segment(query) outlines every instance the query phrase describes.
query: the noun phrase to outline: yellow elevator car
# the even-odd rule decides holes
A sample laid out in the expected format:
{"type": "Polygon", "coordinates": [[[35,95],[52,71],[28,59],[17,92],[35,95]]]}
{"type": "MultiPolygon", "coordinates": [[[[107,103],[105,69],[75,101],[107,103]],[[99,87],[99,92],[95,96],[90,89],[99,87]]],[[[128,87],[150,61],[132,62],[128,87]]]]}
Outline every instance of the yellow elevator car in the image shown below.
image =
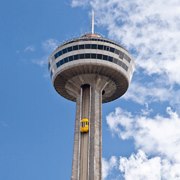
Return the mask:
{"type": "Polygon", "coordinates": [[[89,122],[88,118],[83,118],[80,122],[80,131],[81,133],[85,133],[89,131],[89,122]]]}

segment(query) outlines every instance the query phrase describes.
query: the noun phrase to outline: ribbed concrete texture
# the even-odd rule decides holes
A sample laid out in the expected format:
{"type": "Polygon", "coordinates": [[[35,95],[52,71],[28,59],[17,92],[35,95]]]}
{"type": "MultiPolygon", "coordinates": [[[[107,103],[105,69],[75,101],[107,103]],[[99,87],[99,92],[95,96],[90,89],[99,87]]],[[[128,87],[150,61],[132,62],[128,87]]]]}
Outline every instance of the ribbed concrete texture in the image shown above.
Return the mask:
{"type": "Polygon", "coordinates": [[[101,109],[102,101],[102,91],[107,84],[106,78],[101,78],[97,76],[96,78],[92,79],[89,85],[82,86],[81,91],[77,99],[77,103],[76,124],[75,133],[73,162],[72,175],[72,180],[102,180],[102,165],[101,161],[102,151],[102,129],[101,131],[102,125],[101,109]],[[80,133],[79,129],[80,123],[81,118],[89,118],[89,133],[80,133]]]}

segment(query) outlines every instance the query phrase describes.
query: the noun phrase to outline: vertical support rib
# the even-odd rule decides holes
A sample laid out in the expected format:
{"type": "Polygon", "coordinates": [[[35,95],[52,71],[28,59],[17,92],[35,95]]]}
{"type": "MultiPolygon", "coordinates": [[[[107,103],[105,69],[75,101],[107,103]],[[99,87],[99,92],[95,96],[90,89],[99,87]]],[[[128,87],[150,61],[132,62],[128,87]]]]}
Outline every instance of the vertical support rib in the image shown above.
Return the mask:
{"type": "Polygon", "coordinates": [[[76,103],[76,117],[75,121],[74,138],[74,143],[73,156],[72,169],[72,173],[71,180],[78,180],[79,178],[79,152],[80,146],[79,148],[80,142],[80,117],[81,119],[80,114],[80,107],[81,99],[80,94],[77,98],[76,103]]]}
{"type": "MultiPolygon", "coordinates": [[[[80,180],[88,180],[89,172],[88,173],[89,155],[89,132],[85,133],[81,133],[81,137],[80,154],[80,180]]],[[[88,118],[89,120],[90,106],[90,86],[88,85],[84,85],[82,88],[82,97],[81,114],[81,118],[88,118]]]]}
{"type": "Polygon", "coordinates": [[[101,110],[102,98],[101,89],[99,89],[96,87],[92,87],[91,96],[91,115],[90,120],[91,118],[90,127],[90,133],[91,131],[90,138],[90,159],[91,159],[89,163],[89,180],[101,180],[102,178],[102,172],[101,174],[102,168],[101,158],[102,156],[102,132],[101,127],[102,129],[101,120],[102,122],[101,115],[101,110]]]}

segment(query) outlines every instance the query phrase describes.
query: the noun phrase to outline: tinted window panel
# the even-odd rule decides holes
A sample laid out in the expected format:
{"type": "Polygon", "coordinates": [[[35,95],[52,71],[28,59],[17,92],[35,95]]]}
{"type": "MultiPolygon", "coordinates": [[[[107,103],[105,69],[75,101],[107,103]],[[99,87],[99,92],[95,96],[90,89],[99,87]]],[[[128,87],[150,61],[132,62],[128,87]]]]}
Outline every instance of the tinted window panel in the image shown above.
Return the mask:
{"type": "Polygon", "coordinates": [[[63,49],[62,53],[64,54],[67,53],[67,49],[63,49]]]}
{"type": "Polygon", "coordinates": [[[97,54],[97,59],[102,59],[102,54],[97,54]]]}
{"type": "Polygon", "coordinates": [[[69,47],[67,48],[69,53],[70,52],[72,51],[72,47],[69,47]]]}
{"type": "Polygon", "coordinates": [[[79,45],[79,49],[84,49],[84,45],[79,45]]]}
{"type": "Polygon", "coordinates": [[[115,49],[111,47],[110,48],[110,52],[113,52],[114,54],[115,49]]]}
{"type": "Polygon", "coordinates": [[[97,45],[96,44],[92,44],[92,49],[97,49],[97,45]]]}
{"type": "Polygon", "coordinates": [[[103,50],[103,45],[98,45],[98,49],[103,50]]]}
{"type": "Polygon", "coordinates": [[[119,54],[119,56],[122,60],[124,56],[124,53],[120,51],[119,54]]]}
{"type": "Polygon", "coordinates": [[[96,54],[91,54],[91,58],[94,59],[96,59],[96,54]]]}
{"type": "Polygon", "coordinates": [[[107,55],[103,55],[103,60],[107,60],[108,58],[108,56],[107,55]]]}
{"type": "Polygon", "coordinates": [[[78,45],[74,46],[73,45],[73,50],[78,50],[78,45]]]}
{"type": "Polygon", "coordinates": [[[85,58],[88,59],[90,59],[90,54],[85,54],[85,58]]]}
{"type": "Polygon", "coordinates": [[[75,60],[79,59],[78,55],[74,55],[74,60],[75,60]]]}
{"type": "Polygon", "coordinates": [[[69,59],[69,61],[73,61],[73,57],[75,56],[70,56],[69,59]]]}
{"type": "Polygon", "coordinates": [[[115,52],[118,56],[120,52],[120,51],[116,49],[115,48],[115,52]]]}
{"type": "Polygon", "coordinates": [[[79,59],[84,59],[84,54],[80,54],[79,57],[79,59]]]}
{"type": "Polygon", "coordinates": [[[85,44],[85,49],[90,49],[90,44],[85,44]]]}
{"type": "Polygon", "coordinates": [[[109,56],[108,59],[108,61],[112,62],[113,60],[113,58],[109,56]]]}

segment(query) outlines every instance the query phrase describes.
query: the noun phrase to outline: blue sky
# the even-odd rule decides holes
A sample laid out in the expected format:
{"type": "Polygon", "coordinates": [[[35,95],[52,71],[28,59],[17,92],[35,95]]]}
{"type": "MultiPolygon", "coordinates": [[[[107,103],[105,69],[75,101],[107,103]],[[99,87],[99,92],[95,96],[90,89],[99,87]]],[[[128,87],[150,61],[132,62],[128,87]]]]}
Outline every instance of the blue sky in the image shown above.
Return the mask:
{"type": "Polygon", "coordinates": [[[66,40],[82,35],[90,30],[90,12],[93,7],[95,14],[95,31],[122,44],[130,51],[136,62],[136,69],[129,90],[122,98],[107,104],[103,105],[103,175],[105,180],[138,180],[142,179],[153,180],[180,180],[180,154],[180,78],[180,49],[179,45],[180,37],[180,4],[178,0],[165,1],[161,0],[143,1],[101,0],[77,0],[59,1],[55,0],[37,1],[20,0],[11,2],[7,0],[2,2],[0,8],[0,44],[1,54],[0,79],[1,83],[0,92],[0,179],[5,180],[66,180],[70,179],[71,173],[75,111],[75,104],[59,96],[54,90],[50,80],[47,68],[47,58],[56,46],[66,40]]]}

